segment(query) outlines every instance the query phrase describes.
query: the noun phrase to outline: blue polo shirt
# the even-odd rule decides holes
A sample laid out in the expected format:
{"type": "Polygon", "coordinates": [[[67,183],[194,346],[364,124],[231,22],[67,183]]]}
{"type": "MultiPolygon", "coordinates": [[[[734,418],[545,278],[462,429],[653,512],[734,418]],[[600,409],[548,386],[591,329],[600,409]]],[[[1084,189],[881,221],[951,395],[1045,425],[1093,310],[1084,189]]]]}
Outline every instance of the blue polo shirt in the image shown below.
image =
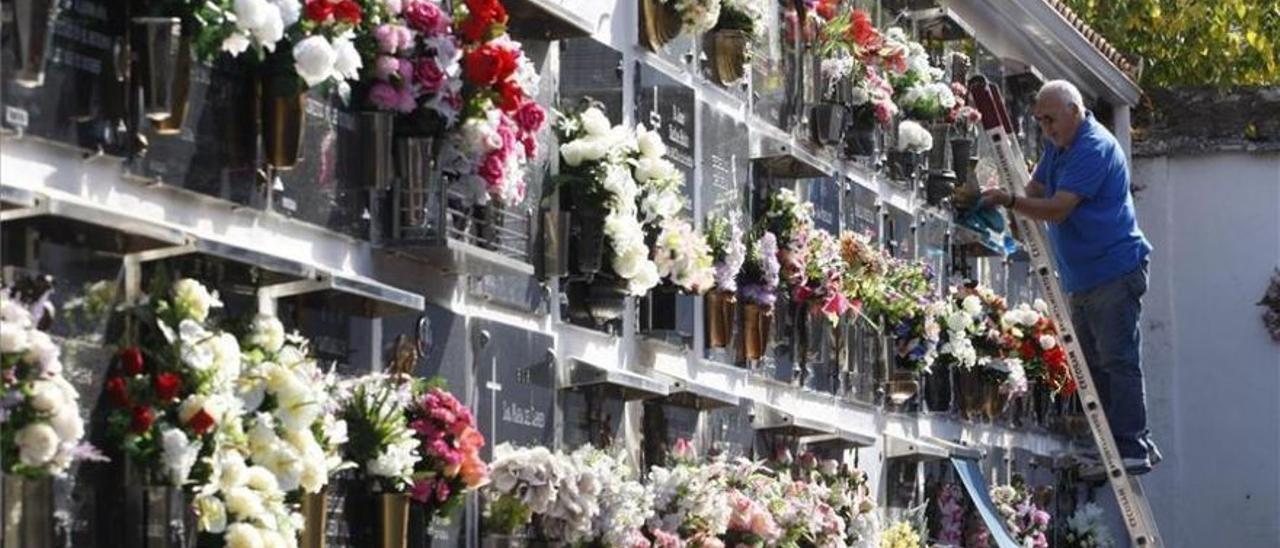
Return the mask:
{"type": "Polygon", "coordinates": [[[1111,133],[1088,112],[1070,147],[1061,150],[1049,141],[1032,177],[1045,186],[1047,196],[1051,197],[1059,190],[1069,191],[1081,197],[1081,201],[1062,223],[1048,223],[1048,234],[1053,248],[1064,290],[1073,293],[1087,290],[1135,270],[1153,249],[1137,225],[1130,187],[1130,176],[1125,152],[1111,133]]]}

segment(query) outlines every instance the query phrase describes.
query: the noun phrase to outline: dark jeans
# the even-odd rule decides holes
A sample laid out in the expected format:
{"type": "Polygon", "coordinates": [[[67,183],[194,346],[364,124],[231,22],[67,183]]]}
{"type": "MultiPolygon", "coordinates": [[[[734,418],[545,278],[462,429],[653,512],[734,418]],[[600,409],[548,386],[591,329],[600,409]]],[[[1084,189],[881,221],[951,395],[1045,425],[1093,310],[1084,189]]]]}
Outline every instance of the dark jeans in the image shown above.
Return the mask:
{"type": "Polygon", "coordinates": [[[1139,323],[1143,297],[1148,287],[1148,262],[1144,259],[1142,267],[1101,285],[1070,296],[1073,324],[1122,458],[1146,459],[1154,446],[1147,429],[1145,391],[1140,352],[1141,335],[1139,323]]]}

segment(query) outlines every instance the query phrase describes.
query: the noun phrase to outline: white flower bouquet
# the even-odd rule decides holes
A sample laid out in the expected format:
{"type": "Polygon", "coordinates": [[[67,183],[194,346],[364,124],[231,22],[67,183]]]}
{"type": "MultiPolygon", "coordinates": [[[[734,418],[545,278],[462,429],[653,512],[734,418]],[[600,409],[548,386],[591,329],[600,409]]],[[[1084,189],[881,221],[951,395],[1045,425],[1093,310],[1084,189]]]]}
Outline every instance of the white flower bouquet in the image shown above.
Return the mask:
{"type": "Polygon", "coordinates": [[[735,212],[725,216],[714,216],[707,219],[705,232],[711,251],[715,273],[715,286],[717,290],[733,293],[737,293],[737,278],[746,259],[746,245],[743,232],[739,224],[739,217],[735,212]]]}
{"type": "Polygon", "coordinates": [[[1102,508],[1095,503],[1090,502],[1077,509],[1073,515],[1067,518],[1067,529],[1066,540],[1068,548],[1114,548],[1116,543],[1104,521],[1104,514],[1102,508]]]}
{"type": "Polygon", "coordinates": [[[664,223],[654,245],[654,258],[660,276],[669,281],[688,293],[700,294],[711,288],[715,283],[716,271],[709,246],[704,235],[694,229],[691,224],[682,219],[671,219],[664,223]]]}
{"type": "Polygon", "coordinates": [[[593,525],[601,511],[602,479],[588,461],[598,462],[599,456],[588,447],[569,455],[551,451],[544,447],[516,448],[506,443],[495,448],[495,456],[490,468],[490,483],[486,488],[485,525],[491,531],[504,534],[513,534],[528,526],[532,535],[541,540],[576,543],[595,537],[593,525]]]}
{"type": "Polygon", "coordinates": [[[339,404],[334,393],[336,386],[332,375],[323,374],[309,352],[309,342],[298,334],[286,335],[279,319],[269,315],[259,315],[252,321],[250,333],[243,340],[244,370],[236,386],[237,394],[244,403],[245,429],[248,435],[249,455],[253,464],[265,467],[275,475],[282,491],[291,492],[300,489],[307,493],[318,493],[327,484],[331,474],[344,466],[340,449],[347,440],[347,424],[338,416],[339,404]]]}
{"type": "Polygon", "coordinates": [[[704,33],[716,26],[721,16],[722,0],[663,0],[667,4],[672,5],[680,16],[685,31],[696,35],[704,33]]]}
{"type": "Polygon", "coordinates": [[[358,472],[366,479],[376,482],[384,493],[407,492],[413,483],[414,469],[421,457],[418,451],[420,444],[407,424],[407,411],[413,403],[412,380],[403,375],[375,373],[341,382],[341,415],[349,431],[348,441],[343,447],[343,458],[356,464],[358,472]]]}
{"type": "Polygon", "coordinates": [[[46,311],[47,292],[39,296],[31,306],[25,306],[11,288],[2,288],[0,292],[0,433],[0,462],[5,473],[29,477],[62,476],[75,459],[96,457],[91,447],[81,442],[84,435],[84,426],[80,415],[78,391],[63,377],[59,348],[48,335],[37,327],[46,311]]]}
{"type": "Polygon", "coordinates": [[[249,464],[241,452],[220,441],[217,450],[205,460],[209,470],[209,478],[196,489],[191,507],[197,518],[197,528],[202,534],[218,537],[227,548],[263,546],[295,546],[300,532],[304,526],[303,517],[286,502],[286,491],[279,485],[277,475],[264,466],[249,464]]]}
{"type": "Polygon", "coordinates": [[[916,153],[921,153],[929,151],[933,148],[933,139],[931,133],[920,125],[919,123],[911,120],[904,120],[899,124],[897,145],[899,150],[916,153]]]}

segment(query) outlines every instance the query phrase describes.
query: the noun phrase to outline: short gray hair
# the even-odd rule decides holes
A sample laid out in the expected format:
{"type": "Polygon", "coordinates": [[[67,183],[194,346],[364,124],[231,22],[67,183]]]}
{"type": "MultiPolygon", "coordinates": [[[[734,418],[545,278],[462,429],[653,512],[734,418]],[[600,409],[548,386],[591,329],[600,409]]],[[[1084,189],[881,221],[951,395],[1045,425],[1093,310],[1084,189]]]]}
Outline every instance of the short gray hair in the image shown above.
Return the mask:
{"type": "Polygon", "coordinates": [[[1080,113],[1084,113],[1085,109],[1082,96],[1078,88],[1071,83],[1065,80],[1051,80],[1043,85],[1040,89],[1037,95],[1037,100],[1042,100],[1047,97],[1052,97],[1060,101],[1066,105],[1075,105],[1080,113]]]}

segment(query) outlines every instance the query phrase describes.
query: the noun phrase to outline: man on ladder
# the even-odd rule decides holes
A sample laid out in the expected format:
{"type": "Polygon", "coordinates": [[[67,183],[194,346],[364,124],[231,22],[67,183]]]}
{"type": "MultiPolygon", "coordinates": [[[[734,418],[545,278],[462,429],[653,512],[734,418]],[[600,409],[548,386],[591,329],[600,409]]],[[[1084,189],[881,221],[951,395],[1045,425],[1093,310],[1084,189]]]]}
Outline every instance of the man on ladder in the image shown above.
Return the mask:
{"type": "MultiPolygon", "coordinates": [[[[1038,93],[1033,112],[1048,142],[1023,197],[999,187],[983,190],[983,203],[1003,206],[1026,217],[1048,222],[1048,232],[1063,289],[1069,294],[1072,321],[1127,473],[1145,474],[1162,458],[1147,429],[1144,382],[1140,361],[1140,329],[1141,299],[1147,288],[1150,245],[1136,223],[1127,156],[1115,137],[1084,108],[1080,91],[1068,81],[1056,80],[1046,83],[1038,93]]],[[[1080,474],[1086,479],[1100,479],[1106,475],[1102,463],[1084,468],[1080,474]]]]}

